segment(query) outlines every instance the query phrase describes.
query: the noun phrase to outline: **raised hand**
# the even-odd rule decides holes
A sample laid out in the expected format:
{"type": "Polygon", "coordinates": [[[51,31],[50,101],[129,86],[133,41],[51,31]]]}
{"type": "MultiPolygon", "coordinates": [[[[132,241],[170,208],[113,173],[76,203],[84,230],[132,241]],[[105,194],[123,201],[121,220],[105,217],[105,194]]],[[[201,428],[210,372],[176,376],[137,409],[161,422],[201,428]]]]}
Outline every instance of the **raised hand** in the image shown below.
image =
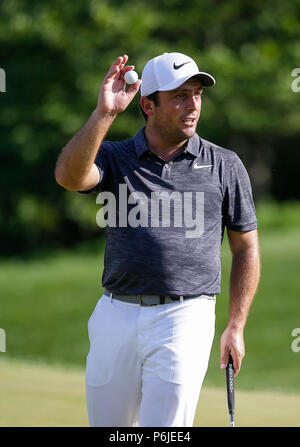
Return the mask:
{"type": "Polygon", "coordinates": [[[125,66],[128,59],[127,55],[119,57],[113,63],[103,81],[98,98],[97,111],[101,114],[114,116],[125,110],[140,88],[141,80],[139,80],[130,86],[126,92],[126,83],[124,80],[124,74],[129,70],[133,70],[135,66],[131,65],[125,66]]]}

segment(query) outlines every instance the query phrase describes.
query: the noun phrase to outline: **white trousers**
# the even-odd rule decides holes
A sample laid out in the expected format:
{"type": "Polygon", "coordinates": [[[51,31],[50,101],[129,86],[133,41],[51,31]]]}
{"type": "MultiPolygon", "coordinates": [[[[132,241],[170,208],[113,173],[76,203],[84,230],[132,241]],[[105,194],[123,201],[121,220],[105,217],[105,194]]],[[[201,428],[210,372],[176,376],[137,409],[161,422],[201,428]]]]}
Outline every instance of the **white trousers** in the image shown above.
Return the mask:
{"type": "Polygon", "coordinates": [[[145,307],[138,304],[126,303],[103,295],[97,303],[88,323],[90,346],[86,364],[86,401],[90,426],[117,427],[192,427],[201,386],[207,369],[215,328],[215,299],[204,295],[181,302],[145,307]]]}

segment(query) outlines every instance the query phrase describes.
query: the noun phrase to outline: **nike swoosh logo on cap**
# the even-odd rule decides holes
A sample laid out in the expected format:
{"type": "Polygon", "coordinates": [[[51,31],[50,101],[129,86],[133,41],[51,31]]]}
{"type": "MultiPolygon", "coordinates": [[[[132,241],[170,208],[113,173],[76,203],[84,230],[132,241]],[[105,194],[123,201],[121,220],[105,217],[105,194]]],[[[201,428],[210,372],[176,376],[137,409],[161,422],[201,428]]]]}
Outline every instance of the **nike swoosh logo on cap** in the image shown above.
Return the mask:
{"type": "Polygon", "coordinates": [[[179,65],[174,64],[176,63],[173,64],[173,68],[176,70],[180,69],[181,67],[191,62],[189,61],[184,63],[183,63],[179,65]]]}
{"type": "Polygon", "coordinates": [[[196,169],[205,168],[214,166],[212,165],[197,165],[197,163],[195,163],[193,167],[196,169]]]}

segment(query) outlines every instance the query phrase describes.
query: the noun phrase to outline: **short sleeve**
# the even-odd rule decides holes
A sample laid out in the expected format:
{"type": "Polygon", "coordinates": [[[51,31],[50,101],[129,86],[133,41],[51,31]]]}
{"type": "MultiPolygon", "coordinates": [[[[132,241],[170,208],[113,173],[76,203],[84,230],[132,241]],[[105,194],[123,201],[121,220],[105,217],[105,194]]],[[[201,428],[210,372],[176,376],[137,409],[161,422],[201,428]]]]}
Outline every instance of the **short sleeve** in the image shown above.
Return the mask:
{"type": "Polygon", "coordinates": [[[84,191],[77,191],[84,194],[92,193],[90,192],[95,192],[97,193],[101,191],[104,187],[107,176],[107,174],[109,167],[107,155],[107,146],[106,142],[103,142],[100,147],[98,151],[95,159],[94,162],[97,167],[99,171],[100,178],[99,183],[92,188],[92,189],[84,191]]]}
{"type": "Polygon", "coordinates": [[[225,191],[223,205],[223,220],[226,227],[234,231],[248,231],[257,229],[257,221],[250,180],[247,172],[242,162],[238,156],[234,153],[234,160],[228,172],[225,184],[225,191]]]}

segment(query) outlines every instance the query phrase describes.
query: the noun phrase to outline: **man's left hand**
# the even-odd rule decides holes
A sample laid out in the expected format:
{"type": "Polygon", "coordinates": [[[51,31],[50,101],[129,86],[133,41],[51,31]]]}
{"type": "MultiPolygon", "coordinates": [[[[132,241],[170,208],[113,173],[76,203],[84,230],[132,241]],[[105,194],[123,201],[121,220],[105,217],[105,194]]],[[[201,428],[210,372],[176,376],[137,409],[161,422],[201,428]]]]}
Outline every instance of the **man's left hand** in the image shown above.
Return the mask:
{"type": "Polygon", "coordinates": [[[243,333],[243,329],[234,329],[227,327],[223,333],[221,337],[220,348],[220,365],[222,369],[226,369],[229,359],[230,354],[233,360],[234,374],[236,376],[240,370],[242,361],[245,355],[245,350],[243,333]]]}

